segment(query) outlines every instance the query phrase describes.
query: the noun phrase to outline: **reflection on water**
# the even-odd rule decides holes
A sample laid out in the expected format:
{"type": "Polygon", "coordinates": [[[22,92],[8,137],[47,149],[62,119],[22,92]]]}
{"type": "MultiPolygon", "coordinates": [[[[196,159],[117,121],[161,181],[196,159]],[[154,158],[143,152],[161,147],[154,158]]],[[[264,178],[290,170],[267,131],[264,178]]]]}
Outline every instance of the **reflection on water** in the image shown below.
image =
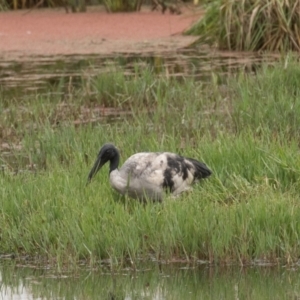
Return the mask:
{"type": "Polygon", "coordinates": [[[18,267],[3,263],[0,267],[0,297],[5,300],[14,299],[122,299],[126,300],[141,299],[300,299],[300,278],[298,270],[289,269],[283,267],[279,268],[251,267],[241,269],[236,267],[224,268],[203,266],[194,268],[170,265],[159,266],[155,265],[148,266],[136,271],[124,269],[114,274],[99,270],[91,272],[85,271],[61,275],[56,275],[54,271],[37,269],[26,267],[18,267]]]}
{"type": "Polygon", "coordinates": [[[221,77],[225,75],[239,70],[254,71],[260,65],[262,61],[274,61],[276,57],[273,55],[260,55],[253,53],[222,52],[187,50],[182,50],[172,53],[149,56],[134,54],[103,56],[96,55],[82,56],[40,57],[30,61],[0,61],[0,84],[2,92],[9,93],[13,95],[21,95],[39,91],[39,93],[48,92],[50,87],[52,89],[64,85],[70,88],[78,88],[81,84],[82,77],[92,77],[100,73],[111,71],[113,67],[121,67],[127,74],[134,73],[134,68],[148,66],[152,67],[158,72],[165,72],[170,76],[192,76],[199,80],[204,80],[213,72],[217,72],[221,77]]]}

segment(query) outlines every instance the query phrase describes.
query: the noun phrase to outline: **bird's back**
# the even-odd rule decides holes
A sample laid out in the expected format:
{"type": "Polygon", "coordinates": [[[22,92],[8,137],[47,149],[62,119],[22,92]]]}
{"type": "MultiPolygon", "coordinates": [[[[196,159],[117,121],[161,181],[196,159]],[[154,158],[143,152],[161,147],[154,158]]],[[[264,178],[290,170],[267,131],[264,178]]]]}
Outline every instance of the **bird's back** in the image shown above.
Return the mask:
{"type": "Polygon", "coordinates": [[[111,183],[116,190],[123,194],[128,193],[131,197],[138,198],[142,198],[147,197],[151,199],[160,200],[163,198],[164,191],[167,190],[176,195],[187,189],[195,180],[207,177],[212,173],[206,166],[206,165],[193,159],[183,157],[173,153],[165,152],[142,152],[133,155],[127,159],[119,171],[111,173],[111,183]]]}

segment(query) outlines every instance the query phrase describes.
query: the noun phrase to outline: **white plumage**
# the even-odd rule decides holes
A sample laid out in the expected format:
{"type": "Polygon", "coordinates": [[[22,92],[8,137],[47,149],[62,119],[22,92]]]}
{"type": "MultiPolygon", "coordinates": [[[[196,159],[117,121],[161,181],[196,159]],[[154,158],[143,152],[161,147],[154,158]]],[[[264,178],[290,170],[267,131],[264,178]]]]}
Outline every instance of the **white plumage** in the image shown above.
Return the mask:
{"type": "Polygon", "coordinates": [[[88,176],[88,182],[94,176],[107,161],[110,161],[110,182],[113,188],[124,196],[126,194],[133,198],[144,200],[148,199],[156,201],[161,201],[165,193],[168,192],[175,196],[189,189],[194,182],[200,179],[210,176],[211,172],[205,164],[190,158],[186,158],[176,154],[167,152],[143,152],[135,154],[128,158],[118,171],[119,157],[119,153],[116,147],[111,144],[105,144],[100,150],[96,161],[88,176]]]}

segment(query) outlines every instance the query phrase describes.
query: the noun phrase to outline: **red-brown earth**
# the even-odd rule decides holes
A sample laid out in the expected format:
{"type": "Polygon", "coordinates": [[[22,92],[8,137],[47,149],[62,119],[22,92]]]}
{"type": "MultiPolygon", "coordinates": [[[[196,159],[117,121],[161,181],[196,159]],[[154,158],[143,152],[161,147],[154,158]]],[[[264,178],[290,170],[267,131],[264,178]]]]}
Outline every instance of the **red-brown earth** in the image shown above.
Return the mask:
{"type": "Polygon", "coordinates": [[[144,7],[140,12],[126,13],[107,13],[102,6],[89,7],[86,13],[66,13],[64,9],[40,9],[0,12],[0,60],[22,59],[37,56],[84,54],[101,54],[159,52],[174,51],[190,44],[196,37],[186,36],[182,34],[200,15],[195,9],[184,8],[182,14],[176,15],[167,13],[163,14],[158,11],[151,11],[149,7],[144,7]]]}

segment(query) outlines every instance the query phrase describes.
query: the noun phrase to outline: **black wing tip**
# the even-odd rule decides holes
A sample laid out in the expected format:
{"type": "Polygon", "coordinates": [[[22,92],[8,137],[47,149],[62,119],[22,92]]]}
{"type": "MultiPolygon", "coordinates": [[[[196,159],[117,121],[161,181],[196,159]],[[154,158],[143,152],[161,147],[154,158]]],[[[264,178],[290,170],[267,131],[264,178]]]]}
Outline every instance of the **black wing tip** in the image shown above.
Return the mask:
{"type": "Polygon", "coordinates": [[[201,171],[202,175],[202,178],[206,178],[212,175],[212,171],[204,164],[203,163],[203,167],[201,171]]]}
{"type": "Polygon", "coordinates": [[[188,158],[188,160],[192,163],[195,168],[195,178],[199,179],[206,178],[212,175],[212,171],[208,168],[206,164],[202,162],[200,162],[194,159],[188,158]]]}

